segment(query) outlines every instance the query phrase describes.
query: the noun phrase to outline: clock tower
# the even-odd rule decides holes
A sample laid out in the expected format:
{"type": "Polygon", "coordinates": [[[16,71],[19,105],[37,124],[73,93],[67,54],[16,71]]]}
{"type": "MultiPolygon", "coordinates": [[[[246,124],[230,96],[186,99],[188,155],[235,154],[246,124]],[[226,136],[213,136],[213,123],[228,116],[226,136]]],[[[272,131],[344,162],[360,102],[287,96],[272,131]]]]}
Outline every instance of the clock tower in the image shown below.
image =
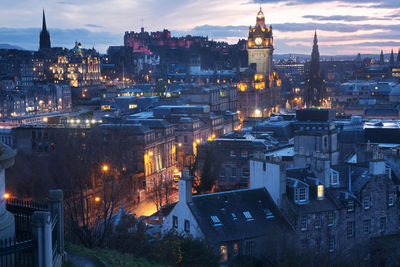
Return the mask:
{"type": "Polygon", "coordinates": [[[250,27],[249,26],[248,46],[248,62],[250,67],[255,64],[256,69],[256,73],[265,75],[267,79],[272,80],[273,78],[272,64],[273,44],[272,26],[266,27],[264,14],[260,6],[260,11],[258,12],[256,20],[256,24],[254,28],[250,27]]]}

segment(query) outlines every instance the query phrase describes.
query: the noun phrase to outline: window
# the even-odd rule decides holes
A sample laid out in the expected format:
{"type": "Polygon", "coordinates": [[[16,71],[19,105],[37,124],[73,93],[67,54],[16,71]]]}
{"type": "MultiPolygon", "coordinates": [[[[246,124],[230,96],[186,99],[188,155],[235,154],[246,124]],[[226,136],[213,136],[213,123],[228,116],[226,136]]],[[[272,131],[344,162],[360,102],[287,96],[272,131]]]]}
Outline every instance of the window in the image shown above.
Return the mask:
{"type": "Polygon", "coordinates": [[[249,177],[249,168],[242,168],[242,177],[246,178],[249,177]]]}
{"type": "Polygon", "coordinates": [[[220,220],[217,216],[212,216],[210,217],[215,227],[216,226],[222,225],[221,221],[220,220]]]}
{"type": "Polygon", "coordinates": [[[246,158],[248,157],[248,151],[246,150],[242,150],[241,153],[241,157],[246,158]]]}
{"type": "Polygon", "coordinates": [[[176,230],[178,227],[178,217],[177,216],[173,216],[173,226],[176,230]]]}
{"type": "Polygon", "coordinates": [[[266,164],[267,163],[263,162],[263,171],[266,171],[266,164]]]}
{"type": "Polygon", "coordinates": [[[274,216],[270,210],[271,209],[264,209],[264,212],[266,216],[266,218],[274,218],[274,216]]]}
{"type": "Polygon", "coordinates": [[[335,222],[335,219],[334,212],[328,212],[327,218],[328,226],[334,226],[335,222]]]}
{"type": "Polygon", "coordinates": [[[184,136],[184,143],[187,144],[188,142],[188,137],[186,136],[184,136]]]}
{"type": "Polygon", "coordinates": [[[231,168],[231,175],[232,177],[236,177],[237,175],[237,169],[235,168],[231,168]]]}
{"type": "Polygon", "coordinates": [[[322,185],[318,185],[317,188],[317,196],[318,200],[323,200],[324,198],[324,186],[322,185]]]}
{"type": "Polygon", "coordinates": [[[248,255],[254,255],[255,244],[254,241],[246,241],[245,246],[245,254],[248,255]]]}
{"type": "Polygon", "coordinates": [[[347,212],[353,212],[354,210],[354,200],[348,200],[347,205],[347,212]]]}
{"type": "Polygon", "coordinates": [[[232,219],[235,220],[237,220],[237,217],[235,213],[230,214],[232,215],[232,219]]]}
{"type": "Polygon", "coordinates": [[[133,109],[137,108],[137,104],[129,104],[129,109],[133,109]]]}
{"type": "Polygon", "coordinates": [[[298,202],[304,202],[308,200],[308,187],[300,187],[295,189],[295,201],[298,202]]]}
{"type": "Polygon", "coordinates": [[[220,170],[219,175],[221,177],[225,177],[225,169],[223,166],[220,170]]]}
{"type": "Polygon", "coordinates": [[[379,224],[380,232],[384,232],[386,227],[386,217],[381,217],[379,221],[379,224]]]}
{"type": "Polygon", "coordinates": [[[230,153],[231,158],[232,157],[236,157],[236,154],[234,150],[231,150],[230,153]]]}
{"type": "Polygon", "coordinates": [[[238,243],[234,243],[233,248],[233,255],[236,256],[239,254],[239,250],[238,243]]]}
{"type": "Polygon", "coordinates": [[[370,232],[371,224],[371,220],[369,219],[365,220],[363,222],[363,233],[365,234],[369,234],[370,232]]]}
{"type": "Polygon", "coordinates": [[[339,173],[336,171],[331,169],[330,175],[330,179],[331,185],[338,185],[339,183],[339,173]]]}
{"type": "Polygon", "coordinates": [[[346,230],[347,234],[347,238],[352,238],[354,235],[354,222],[350,221],[352,222],[347,222],[347,228],[346,230]]]}
{"type": "Polygon", "coordinates": [[[316,213],[315,216],[314,226],[316,229],[321,228],[322,221],[321,218],[321,213],[316,213]]]}
{"type": "Polygon", "coordinates": [[[329,240],[329,252],[334,252],[335,248],[335,238],[333,237],[332,236],[329,240]]]}
{"type": "Polygon", "coordinates": [[[227,247],[226,245],[222,245],[221,247],[220,245],[220,261],[223,262],[227,261],[228,258],[227,247]]]}
{"type": "Polygon", "coordinates": [[[254,220],[254,219],[250,213],[249,211],[244,211],[243,213],[247,221],[251,221],[254,220]]]}
{"type": "Polygon", "coordinates": [[[394,193],[389,193],[388,196],[388,206],[394,206],[394,200],[395,196],[394,193]]]}
{"type": "Polygon", "coordinates": [[[371,205],[371,196],[369,195],[364,195],[363,200],[363,205],[365,210],[370,209],[371,205]]]}
{"type": "Polygon", "coordinates": [[[320,242],[321,244],[320,239],[316,239],[315,242],[315,253],[318,254],[320,253],[320,242]]]}
{"type": "Polygon", "coordinates": [[[328,145],[328,141],[327,136],[324,136],[323,139],[323,144],[325,149],[326,149],[328,145]]]}
{"type": "Polygon", "coordinates": [[[300,219],[300,223],[301,229],[302,231],[306,231],[307,229],[307,217],[306,215],[302,215],[300,219]]]}
{"type": "Polygon", "coordinates": [[[189,220],[185,220],[184,223],[184,228],[185,232],[190,233],[190,221],[189,220]]]}

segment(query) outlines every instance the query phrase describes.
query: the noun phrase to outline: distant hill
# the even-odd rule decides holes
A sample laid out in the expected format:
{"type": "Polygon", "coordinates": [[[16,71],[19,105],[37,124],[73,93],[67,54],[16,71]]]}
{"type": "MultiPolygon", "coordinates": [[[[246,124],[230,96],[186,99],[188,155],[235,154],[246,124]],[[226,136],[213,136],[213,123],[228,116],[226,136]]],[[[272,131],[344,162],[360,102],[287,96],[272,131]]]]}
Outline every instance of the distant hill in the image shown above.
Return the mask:
{"type": "Polygon", "coordinates": [[[0,44],[0,49],[11,49],[26,50],[23,48],[18,46],[7,44],[0,44]]]}

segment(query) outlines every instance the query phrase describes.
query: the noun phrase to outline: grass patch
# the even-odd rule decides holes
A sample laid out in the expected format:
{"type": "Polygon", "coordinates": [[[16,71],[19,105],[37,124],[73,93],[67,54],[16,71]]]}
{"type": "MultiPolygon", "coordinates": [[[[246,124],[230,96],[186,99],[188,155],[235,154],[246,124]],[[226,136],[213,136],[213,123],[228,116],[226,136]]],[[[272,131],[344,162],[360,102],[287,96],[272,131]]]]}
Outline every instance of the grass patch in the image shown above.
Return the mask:
{"type": "MultiPolygon", "coordinates": [[[[89,249],[85,247],[65,242],[65,249],[67,253],[85,257],[89,259],[99,267],[116,267],[125,266],[146,267],[167,266],[162,264],[153,263],[143,258],[136,258],[129,254],[125,254],[115,251],[111,250],[95,249],[89,249]]],[[[63,265],[66,267],[74,266],[71,262],[70,265],[63,265]]]]}

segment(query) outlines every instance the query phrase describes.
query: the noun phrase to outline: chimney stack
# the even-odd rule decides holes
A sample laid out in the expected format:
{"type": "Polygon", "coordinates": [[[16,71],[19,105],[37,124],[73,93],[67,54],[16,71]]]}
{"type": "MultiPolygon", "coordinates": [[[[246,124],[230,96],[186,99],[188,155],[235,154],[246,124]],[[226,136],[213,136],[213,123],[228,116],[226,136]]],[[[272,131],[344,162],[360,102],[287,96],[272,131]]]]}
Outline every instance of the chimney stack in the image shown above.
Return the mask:
{"type": "Polygon", "coordinates": [[[179,202],[188,203],[192,202],[192,182],[191,178],[189,174],[189,170],[186,168],[182,170],[182,176],[179,180],[179,202]]]}

